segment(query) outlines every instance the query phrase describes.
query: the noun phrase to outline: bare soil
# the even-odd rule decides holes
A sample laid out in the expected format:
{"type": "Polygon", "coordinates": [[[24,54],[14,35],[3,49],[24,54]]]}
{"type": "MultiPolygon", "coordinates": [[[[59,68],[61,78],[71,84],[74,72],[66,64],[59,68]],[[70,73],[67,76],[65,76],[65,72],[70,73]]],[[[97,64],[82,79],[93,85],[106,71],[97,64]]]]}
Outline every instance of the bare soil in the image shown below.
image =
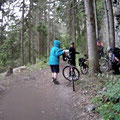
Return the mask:
{"type": "MultiPolygon", "coordinates": [[[[0,77],[0,120],[99,120],[99,116],[95,113],[87,111],[88,106],[91,105],[91,100],[96,94],[97,85],[98,83],[95,77],[83,76],[80,77],[80,80],[75,83],[76,88],[76,92],[74,92],[73,93],[71,84],[69,84],[69,82],[63,78],[62,73],[59,74],[59,79],[60,85],[56,85],[52,83],[51,78],[51,74],[49,66],[48,68],[44,68],[39,70],[30,70],[17,74],[13,74],[12,76],[8,77],[0,77]]],[[[63,63],[61,66],[61,72],[65,65],[63,63]]]]}

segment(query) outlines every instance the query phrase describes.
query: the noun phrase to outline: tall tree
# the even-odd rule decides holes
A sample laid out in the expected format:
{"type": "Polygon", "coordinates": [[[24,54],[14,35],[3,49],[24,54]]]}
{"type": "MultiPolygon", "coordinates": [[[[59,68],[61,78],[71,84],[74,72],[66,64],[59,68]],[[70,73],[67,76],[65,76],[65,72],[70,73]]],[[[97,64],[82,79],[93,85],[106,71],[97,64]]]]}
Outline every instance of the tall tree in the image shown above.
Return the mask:
{"type": "Polygon", "coordinates": [[[98,72],[100,71],[99,64],[97,49],[96,35],[95,28],[94,12],[93,5],[93,0],[84,0],[85,6],[86,17],[87,31],[88,48],[89,63],[89,67],[90,67],[92,73],[98,72]]]}
{"type": "MultiPolygon", "coordinates": [[[[47,54],[49,57],[50,53],[50,4],[48,6],[48,29],[47,42],[47,54]]],[[[50,0],[48,1],[50,2],[50,0]]]]}
{"type": "Polygon", "coordinates": [[[2,8],[1,12],[2,11],[1,15],[0,24],[0,44],[2,44],[3,32],[3,16],[4,10],[2,8]]]}
{"type": "Polygon", "coordinates": [[[32,30],[32,24],[31,20],[32,18],[32,14],[33,2],[34,1],[30,0],[29,9],[29,14],[28,12],[29,16],[28,21],[29,26],[28,30],[28,34],[29,48],[29,53],[28,51],[29,55],[29,63],[31,63],[31,42],[32,32],[31,34],[32,30]]]}
{"type": "Polygon", "coordinates": [[[53,15],[53,23],[54,21],[53,28],[53,32],[54,30],[53,36],[53,40],[55,40],[56,34],[56,13],[55,0],[54,3],[53,8],[54,6],[53,15]]]}
{"type": "Polygon", "coordinates": [[[73,37],[73,41],[76,42],[76,8],[75,10],[76,6],[75,3],[76,5],[76,0],[72,0],[72,27],[73,37]]]}
{"type": "Polygon", "coordinates": [[[2,44],[3,35],[3,31],[4,27],[3,24],[4,12],[5,14],[4,8],[4,4],[6,1],[1,0],[0,3],[0,10],[1,14],[0,23],[0,44],[2,44]]]}
{"type": "Polygon", "coordinates": [[[107,43],[107,47],[110,48],[110,35],[109,26],[109,22],[108,13],[106,0],[104,0],[104,6],[105,14],[106,26],[106,37],[107,43]]]}
{"type": "Polygon", "coordinates": [[[115,46],[115,34],[114,21],[113,11],[112,0],[106,0],[107,4],[108,13],[109,23],[109,27],[110,33],[109,31],[110,41],[110,47],[114,48],[115,46]]]}
{"type": "Polygon", "coordinates": [[[94,12],[95,20],[96,32],[96,38],[99,38],[98,25],[97,10],[96,0],[93,0],[94,12]]]}
{"type": "Polygon", "coordinates": [[[24,65],[24,17],[25,9],[24,11],[25,4],[25,0],[23,0],[22,3],[22,18],[21,25],[22,23],[21,28],[21,55],[22,65],[24,65]]]}
{"type": "Polygon", "coordinates": [[[32,24],[34,25],[32,31],[32,63],[35,64],[36,64],[36,55],[37,57],[36,52],[36,18],[37,20],[36,15],[36,11],[33,11],[33,14],[34,16],[32,20],[32,24]]]}

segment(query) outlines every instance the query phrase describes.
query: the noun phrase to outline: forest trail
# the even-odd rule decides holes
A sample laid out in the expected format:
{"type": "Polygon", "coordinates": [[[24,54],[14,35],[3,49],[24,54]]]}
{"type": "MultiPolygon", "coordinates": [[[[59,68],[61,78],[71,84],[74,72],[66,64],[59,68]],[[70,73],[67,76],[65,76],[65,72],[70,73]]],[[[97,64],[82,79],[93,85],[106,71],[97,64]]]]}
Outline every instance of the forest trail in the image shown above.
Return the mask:
{"type": "MultiPolygon", "coordinates": [[[[50,69],[46,68],[43,69],[34,71],[29,71],[21,73],[20,74],[5,78],[4,80],[10,84],[4,85],[6,88],[5,90],[1,92],[0,103],[0,120],[97,120],[98,116],[96,114],[87,112],[86,108],[90,103],[90,99],[92,95],[85,89],[77,87],[77,91],[74,93],[71,86],[67,86],[68,82],[63,77],[61,73],[60,73],[59,77],[60,85],[55,85],[51,82],[51,78],[50,69]]],[[[83,85],[84,83],[84,88],[88,84],[84,81],[80,83],[83,85]]],[[[4,83],[3,81],[2,84],[4,83]]]]}

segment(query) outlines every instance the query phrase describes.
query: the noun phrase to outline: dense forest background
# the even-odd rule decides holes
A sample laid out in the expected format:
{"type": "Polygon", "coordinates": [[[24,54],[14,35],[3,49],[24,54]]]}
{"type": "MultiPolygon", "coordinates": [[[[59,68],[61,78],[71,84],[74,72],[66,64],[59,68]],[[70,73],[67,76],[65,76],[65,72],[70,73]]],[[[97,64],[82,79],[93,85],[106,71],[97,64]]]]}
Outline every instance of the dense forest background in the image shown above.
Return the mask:
{"type": "MultiPolygon", "coordinates": [[[[85,4],[83,0],[0,0],[0,72],[3,72],[9,66],[16,67],[21,65],[34,64],[39,60],[44,60],[48,58],[53,41],[56,37],[62,41],[62,47],[65,49],[69,47],[71,41],[74,41],[76,44],[76,46],[81,53],[86,53],[88,48],[87,47],[87,40],[86,23],[85,4]]],[[[94,10],[96,29],[96,39],[100,39],[104,44],[105,48],[110,47],[109,42],[107,30],[110,27],[106,27],[106,8],[105,6],[106,0],[94,0],[94,10]]],[[[119,43],[119,39],[120,34],[119,29],[119,23],[120,21],[119,14],[120,8],[118,0],[111,1],[114,16],[115,34],[115,38],[117,43],[119,43]]]]}
{"type": "Polygon", "coordinates": [[[98,38],[104,45],[104,49],[106,52],[108,48],[120,47],[120,0],[0,0],[0,73],[1,73],[7,70],[10,65],[13,68],[20,66],[26,65],[30,65],[35,64],[40,61],[45,61],[41,64],[45,64],[48,60],[50,54],[50,50],[53,45],[53,41],[57,38],[62,42],[62,49],[68,49],[70,45],[71,41],[75,42],[76,47],[79,52],[81,56],[87,53],[89,62],[89,76],[91,73],[97,73],[97,75],[95,74],[95,80],[102,81],[102,87],[104,87],[100,94],[93,99],[93,102],[96,102],[98,106],[96,110],[101,114],[105,120],[120,120],[120,78],[118,75],[117,77],[109,74],[101,74],[99,63],[100,59],[98,58],[97,43],[98,38]]]}

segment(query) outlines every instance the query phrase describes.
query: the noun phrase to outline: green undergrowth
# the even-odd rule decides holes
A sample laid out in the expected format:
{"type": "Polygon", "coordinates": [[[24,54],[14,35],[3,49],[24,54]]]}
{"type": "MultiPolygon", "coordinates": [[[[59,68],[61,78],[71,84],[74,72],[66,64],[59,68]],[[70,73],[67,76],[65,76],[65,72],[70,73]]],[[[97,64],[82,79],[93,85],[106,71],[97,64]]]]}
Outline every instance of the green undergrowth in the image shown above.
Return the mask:
{"type": "Polygon", "coordinates": [[[33,65],[28,65],[28,68],[34,70],[39,70],[39,69],[47,67],[49,65],[48,61],[50,60],[44,58],[44,59],[37,60],[37,63],[33,65]]]}
{"type": "Polygon", "coordinates": [[[98,94],[94,99],[93,97],[92,102],[96,104],[98,106],[96,110],[96,112],[98,112],[104,119],[105,120],[120,120],[120,76],[114,76],[106,74],[101,74],[103,75],[98,75],[98,81],[99,79],[102,83],[103,85],[103,89],[102,87],[101,92],[98,92],[98,94]]]}

